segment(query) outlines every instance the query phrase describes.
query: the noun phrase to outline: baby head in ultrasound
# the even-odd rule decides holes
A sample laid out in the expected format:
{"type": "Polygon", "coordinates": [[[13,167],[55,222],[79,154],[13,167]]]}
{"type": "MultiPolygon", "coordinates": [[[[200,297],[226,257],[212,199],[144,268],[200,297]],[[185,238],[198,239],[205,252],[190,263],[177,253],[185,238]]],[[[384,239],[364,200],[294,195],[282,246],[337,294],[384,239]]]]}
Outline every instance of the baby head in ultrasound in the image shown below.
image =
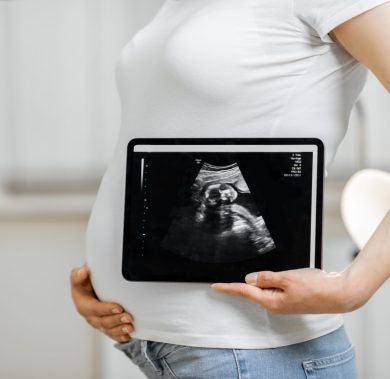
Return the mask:
{"type": "Polygon", "coordinates": [[[212,208],[220,206],[225,204],[229,204],[234,202],[238,195],[237,191],[232,184],[224,183],[219,183],[215,184],[210,184],[202,191],[203,193],[202,199],[204,204],[208,207],[212,208]]]}
{"type": "Polygon", "coordinates": [[[204,226],[210,231],[213,230],[217,232],[227,227],[232,225],[233,221],[232,217],[232,205],[238,197],[238,192],[234,185],[229,183],[210,183],[204,185],[197,199],[199,205],[196,212],[195,217],[196,222],[210,222],[204,226]]]}

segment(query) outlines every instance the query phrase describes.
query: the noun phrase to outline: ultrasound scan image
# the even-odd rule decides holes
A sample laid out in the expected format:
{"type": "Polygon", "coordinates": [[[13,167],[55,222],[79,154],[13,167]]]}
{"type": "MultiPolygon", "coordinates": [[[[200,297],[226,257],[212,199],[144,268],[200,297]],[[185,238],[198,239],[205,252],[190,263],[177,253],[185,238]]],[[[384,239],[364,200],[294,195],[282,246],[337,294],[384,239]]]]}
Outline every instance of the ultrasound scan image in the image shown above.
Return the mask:
{"type": "Polygon", "coordinates": [[[275,243],[253,199],[252,195],[237,163],[222,166],[214,165],[204,161],[202,166],[191,187],[189,205],[175,207],[170,216],[172,221],[165,236],[161,241],[160,247],[191,260],[200,262],[219,263],[236,262],[257,257],[276,249],[275,243]]]}
{"type": "MultiPolygon", "coordinates": [[[[268,270],[279,271],[309,267],[314,257],[312,231],[321,233],[321,191],[315,210],[317,229],[313,229],[313,152],[267,151],[214,151],[214,147],[200,151],[190,145],[178,146],[158,147],[147,145],[135,153],[133,147],[129,147],[127,156],[123,235],[122,275],[127,280],[136,281],[191,282],[232,282],[242,281],[248,272],[268,270]]],[[[321,254],[321,239],[315,234],[317,250],[321,254]]]]}

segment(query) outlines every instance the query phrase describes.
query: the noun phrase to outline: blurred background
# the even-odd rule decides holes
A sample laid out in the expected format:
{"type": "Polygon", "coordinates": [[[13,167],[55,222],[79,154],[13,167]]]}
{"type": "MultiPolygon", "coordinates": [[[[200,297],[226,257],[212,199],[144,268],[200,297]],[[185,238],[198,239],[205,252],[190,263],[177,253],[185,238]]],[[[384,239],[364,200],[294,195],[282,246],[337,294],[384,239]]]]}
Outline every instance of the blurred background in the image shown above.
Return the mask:
{"type": "MultiPolygon", "coordinates": [[[[101,379],[144,378],[139,370],[121,353],[112,347],[113,342],[91,329],[74,310],[70,297],[69,274],[71,268],[84,263],[86,225],[99,183],[113,152],[120,124],[119,100],[115,85],[115,66],[120,50],[138,29],[149,21],[163,1],[161,0],[0,0],[0,307],[0,379],[101,379]]],[[[340,217],[340,194],[348,178],[361,168],[370,167],[390,171],[390,96],[372,74],[352,114],[348,131],[325,180],[324,248],[325,270],[340,270],[349,263],[357,249],[347,233],[340,217]]],[[[360,310],[346,316],[346,326],[356,347],[361,379],[389,379],[390,321],[390,286],[387,282],[369,303],[360,310]]]]}

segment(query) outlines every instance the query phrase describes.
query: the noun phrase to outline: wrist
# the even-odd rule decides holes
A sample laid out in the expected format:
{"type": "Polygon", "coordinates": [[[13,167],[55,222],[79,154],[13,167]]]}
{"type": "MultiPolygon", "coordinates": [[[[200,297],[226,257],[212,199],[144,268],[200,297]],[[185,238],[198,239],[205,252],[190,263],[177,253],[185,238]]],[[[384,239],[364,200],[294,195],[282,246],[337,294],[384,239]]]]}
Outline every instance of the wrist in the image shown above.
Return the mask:
{"type": "Polygon", "coordinates": [[[340,273],[340,282],[338,300],[339,306],[342,312],[350,312],[355,310],[359,308],[365,304],[369,297],[365,295],[365,289],[361,287],[361,280],[357,280],[355,273],[353,271],[353,267],[350,266],[346,269],[340,273]]]}
{"type": "Polygon", "coordinates": [[[326,280],[322,288],[322,292],[319,298],[322,304],[325,304],[330,313],[344,313],[349,311],[348,309],[350,305],[349,303],[351,298],[350,287],[348,284],[348,277],[347,272],[344,271],[340,272],[330,272],[326,273],[326,280]]]}

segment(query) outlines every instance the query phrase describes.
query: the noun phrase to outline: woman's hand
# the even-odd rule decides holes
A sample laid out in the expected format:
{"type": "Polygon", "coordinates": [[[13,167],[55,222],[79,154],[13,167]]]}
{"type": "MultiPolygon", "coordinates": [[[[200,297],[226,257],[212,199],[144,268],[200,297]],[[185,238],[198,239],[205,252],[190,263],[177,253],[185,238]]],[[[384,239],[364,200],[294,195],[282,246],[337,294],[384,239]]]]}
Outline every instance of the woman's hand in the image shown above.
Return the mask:
{"type": "Polygon", "coordinates": [[[352,286],[348,285],[348,270],[338,273],[327,273],[318,269],[307,268],[280,272],[275,272],[267,271],[248,274],[245,279],[247,283],[216,283],[211,286],[214,289],[229,294],[242,296],[261,305],[272,313],[290,314],[291,313],[341,313],[351,311],[361,306],[368,299],[356,292],[352,286]]]}
{"type": "Polygon", "coordinates": [[[98,329],[117,342],[125,342],[131,339],[129,334],[135,329],[132,324],[133,320],[131,315],[123,311],[122,307],[115,303],[101,302],[96,296],[90,281],[88,269],[84,266],[72,270],[70,279],[71,283],[71,292],[74,304],[77,310],[91,326],[98,329]]]}
{"type": "Polygon", "coordinates": [[[229,294],[242,296],[259,304],[273,313],[339,313],[350,312],[364,305],[375,292],[390,276],[390,208],[383,219],[351,265],[341,272],[335,273],[327,273],[318,269],[309,268],[279,272],[266,271],[248,274],[245,279],[246,283],[214,283],[211,287],[216,290],[229,294]]]}

